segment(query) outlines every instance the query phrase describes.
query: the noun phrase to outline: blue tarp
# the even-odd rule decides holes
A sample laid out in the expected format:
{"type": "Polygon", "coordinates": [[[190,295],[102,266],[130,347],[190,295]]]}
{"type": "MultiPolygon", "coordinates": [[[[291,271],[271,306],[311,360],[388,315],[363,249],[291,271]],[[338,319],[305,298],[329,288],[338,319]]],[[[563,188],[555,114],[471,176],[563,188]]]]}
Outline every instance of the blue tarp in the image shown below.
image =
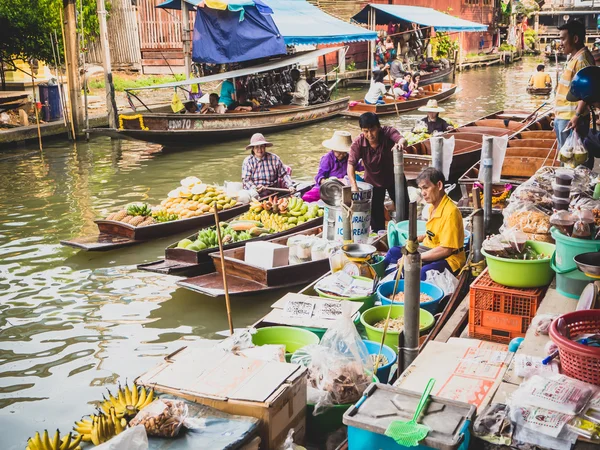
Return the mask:
{"type": "Polygon", "coordinates": [[[272,56],[286,54],[286,45],[275,24],[271,15],[262,13],[254,6],[244,7],[243,19],[240,21],[240,13],[227,10],[220,10],[208,8],[198,8],[193,33],[193,41],[192,60],[197,63],[205,63],[220,64],[247,61],[272,56]]]}
{"type": "MultiPolygon", "coordinates": [[[[370,31],[343,21],[331,16],[304,0],[262,0],[267,5],[274,11],[272,18],[287,45],[311,45],[355,42],[376,39],[377,35],[375,31],[370,31]]],[[[168,9],[180,9],[180,0],[168,0],[162,3],[157,6],[168,9]]],[[[190,4],[196,6],[203,0],[186,0],[190,4]]],[[[207,8],[198,8],[199,11],[207,8]]]]}
{"type": "Polygon", "coordinates": [[[370,4],[366,6],[357,14],[352,19],[359,23],[368,23],[368,12],[369,8],[377,9],[375,18],[378,25],[384,25],[390,22],[395,22],[399,19],[424,26],[430,27],[434,27],[436,31],[445,32],[479,32],[488,30],[488,26],[486,25],[466,20],[440,12],[431,8],[402,5],[370,4]]]}

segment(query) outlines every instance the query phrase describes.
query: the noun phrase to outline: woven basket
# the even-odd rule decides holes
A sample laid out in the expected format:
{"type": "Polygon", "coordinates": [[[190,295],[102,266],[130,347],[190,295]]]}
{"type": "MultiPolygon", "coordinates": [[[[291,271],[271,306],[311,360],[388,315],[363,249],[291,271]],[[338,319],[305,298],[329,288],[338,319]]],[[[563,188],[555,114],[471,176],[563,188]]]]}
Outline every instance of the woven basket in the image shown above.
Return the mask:
{"type": "MultiPolygon", "coordinates": [[[[554,320],[550,328],[550,336],[553,341],[558,347],[562,372],[569,377],[600,386],[600,348],[587,346],[576,342],[567,338],[560,333],[557,328],[557,324],[559,320],[554,320]]],[[[565,322],[571,336],[579,334],[600,334],[600,310],[584,310],[565,314],[561,317],[565,322]]]]}

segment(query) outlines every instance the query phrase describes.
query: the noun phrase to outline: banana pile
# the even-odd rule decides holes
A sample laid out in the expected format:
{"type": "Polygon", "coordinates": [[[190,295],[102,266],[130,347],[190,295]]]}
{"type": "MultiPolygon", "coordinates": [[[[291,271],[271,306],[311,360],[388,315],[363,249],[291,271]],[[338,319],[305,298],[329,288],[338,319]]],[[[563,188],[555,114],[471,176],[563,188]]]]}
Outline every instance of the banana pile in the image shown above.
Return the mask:
{"type": "Polygon", "coordinates": [[[240,217],[241,220],[253,220],[261,222],[265,227],[270,229],[275,232],[280,232],[289,229],[313,219],[323,216],[323,210],[314,204],[310,205],[297,197],[281,198],[279,199],[275,196],[261,202],[254,200],[251,202],[249,211],[240,217]]]}
{"type": "Polygon", "coordinates": [[[150,225],[156,223],[156,220],[153,216],[153,212],[148,204],[145,203],[140,205],[137,204],[129,205],[126,210],[122,210],[116,213],[110,214],[107,216],[106,220],[111,220],[126,223],[136,227],[150,225]]]}
{"type": "Polygon", "coordinates": [[[35,436],[28,439],[26,450],[82,450],[79,445],[82,440],[82,435],[75,435],[70,433],[61,439],[59,430],[57,430],[51,441],[47,430],[45,429],[42,437],[39,432],[36,432],[35,436]]]}
{"type": "MultiPolygon", "coordinates": [[[[220,222],[221,236],[223,245],[247,240],[265,234],[269,234],[269,230],[265,228],[262,223],[255,221],[234,221],[230,223],[224,222],[220,222]]],[[[182,240],[177,244],[177,248],[181,248],[197,252],[210,248],[218,247],[218,238],[215,226],[198,231],[197,239],[193,241],[187,238],[182,240]]]]}
{"type": "Polygon", "coordinates": [[[124,418],[118,418],[115,412],[115,408],[111,407],[108,415],[100,413],[91,416],[90,419],[84,419],[75,422],[74,430],[78,432],[83,442],[92,442],[95,446],[107,441],[124,431],[127,425],[127,420],[124,418]]]}
{"type": "MultiPolygon", "coordinates": [[[[174,195],[178,196],[161,201],[161,206],[168,214],[176,214],[182,219],[197,216],[208,213],[214,213],[215,208],[220,211],[229,209],[238,204],[237,200],[228,196],[222,191],[214,186],[203,185],[202,192],[196,194],[188,193],[182,193],[179,189],[174,195]]],[[[195,189],[197,193],[201,189],[195,189]]]]}
{"type": "Polygon", "coordinates": [[[154,397],[154,390],[133,385],[131,389],[126,383],[124,389],[119,383],[119,388],[117,392],[117,397],[113,396],[109,389],[109,399],[105,398],[101,405],[102,411],[106,414],[110,414],[111,407],[112,409],[113,407],[117,418],[130,418],[134,416],[142,409],[153,401],[154,397]]]}

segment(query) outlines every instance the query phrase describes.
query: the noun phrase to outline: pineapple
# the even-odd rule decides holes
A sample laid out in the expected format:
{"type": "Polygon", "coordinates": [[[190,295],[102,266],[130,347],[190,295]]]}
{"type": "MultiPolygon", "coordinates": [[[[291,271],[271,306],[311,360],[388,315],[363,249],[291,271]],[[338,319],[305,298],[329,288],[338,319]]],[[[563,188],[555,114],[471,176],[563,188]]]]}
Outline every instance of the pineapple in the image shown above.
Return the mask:
{"type": "Polygon", "coordinates": [[[136,227],[143,222],[144,222],[145,218],[146,217],[140,216],[139,215],[134,217],[129,221],[129,224],[136,227]]]}
{"type": "Polygon", "coordinates": [[[114,215],[112,220],[117,221],[123,221],[123,219],[127,216],[127,212],[125,210],[121,210],[114,215]]]}

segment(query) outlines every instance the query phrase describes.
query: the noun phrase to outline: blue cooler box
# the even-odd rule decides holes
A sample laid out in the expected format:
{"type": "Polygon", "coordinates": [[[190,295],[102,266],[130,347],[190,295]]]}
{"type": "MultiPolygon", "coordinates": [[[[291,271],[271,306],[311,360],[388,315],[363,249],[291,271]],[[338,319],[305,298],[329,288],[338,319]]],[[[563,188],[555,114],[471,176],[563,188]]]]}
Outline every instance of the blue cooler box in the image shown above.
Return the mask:
{"type": "MultiPolygon", "coordinates": [[[[348,450],[404,450],[409,448],[398,444],[395,440],[385,435],[385,431],[392,421],[410,421],[422,394],[384,384],[374,383],[367,389],[368,397],[354,414],[352,406],[344,415],[343,423],[348,426],[348,450]]],[[[470,442],[470,426],[476,411],[475,406],[465,403],[431,396],[418,422],[429,426],[431,430],[426,438],[416,447],[409,447],[413,450],[467,450],[470,442]]]]}

